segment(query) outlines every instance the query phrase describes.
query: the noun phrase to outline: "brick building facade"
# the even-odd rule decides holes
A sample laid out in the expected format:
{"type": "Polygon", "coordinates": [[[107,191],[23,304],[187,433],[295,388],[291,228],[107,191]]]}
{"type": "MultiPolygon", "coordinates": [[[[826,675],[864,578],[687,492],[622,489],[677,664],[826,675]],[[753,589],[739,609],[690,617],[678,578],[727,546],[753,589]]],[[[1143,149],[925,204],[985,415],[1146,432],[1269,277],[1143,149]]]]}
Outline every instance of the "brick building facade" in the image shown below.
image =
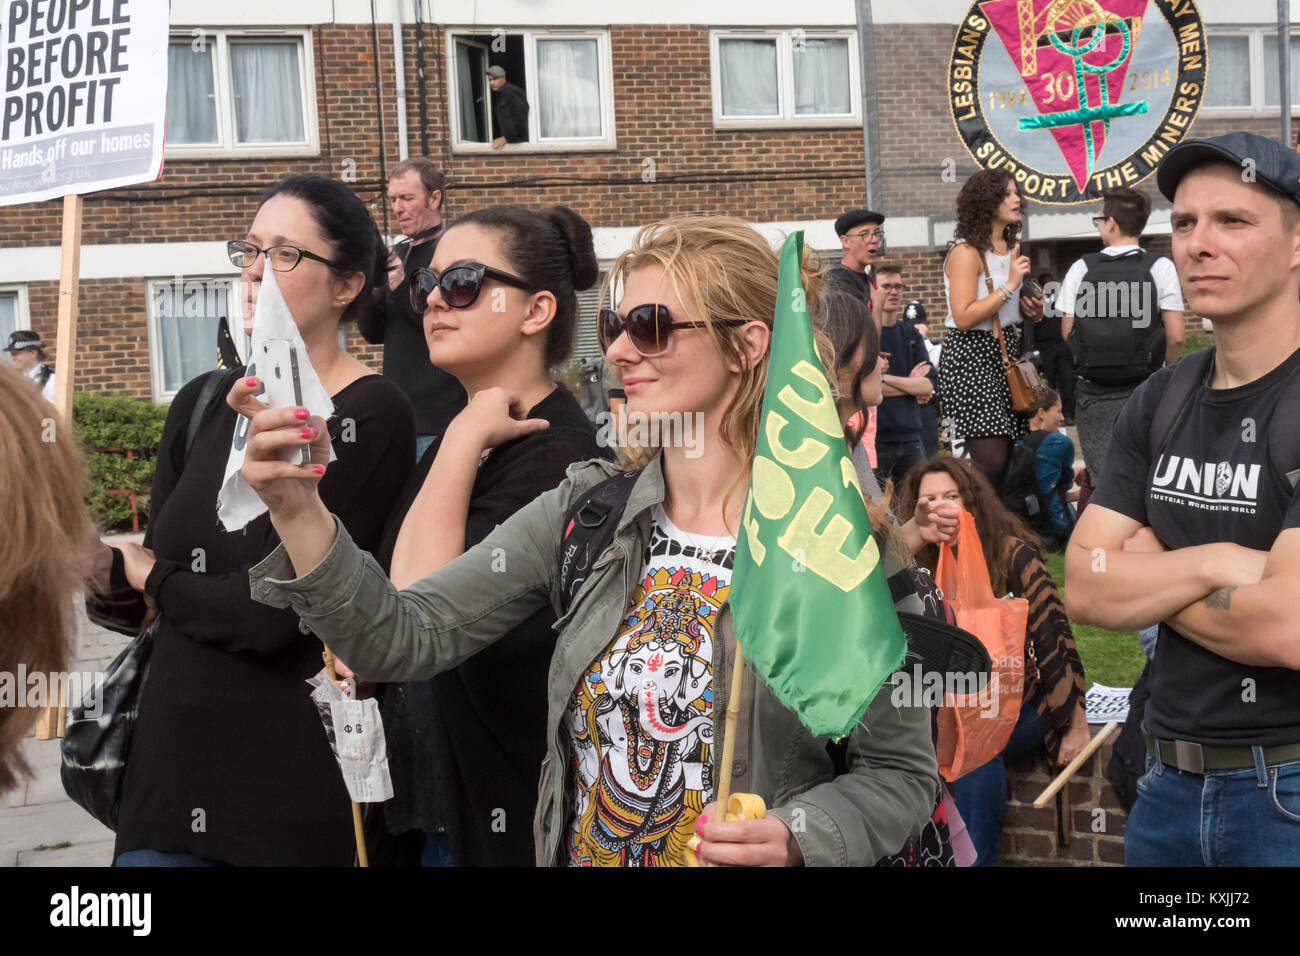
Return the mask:
{"type": "MultiPolygon", "coordinates": [[[[592,222],[603,261],[625,246],[633,227],[676,212],[731,214],[759,223],[804,226],[814,247],[832,251],[838,244],[829,222],[865,199],[858,54],[852,0],[816,0],[800,8],[803,24],[790,23],[788,7],[764,0],[726,11],[673,1],[649,13],[634,3],[567,3],[551,23],[537,24],[538,11],[518,0],[452,4],[429,6],[403,2],[402,38],[408,153],[428,152],[448,173],[447,215],[490,203],[569,204],[592,222]],[[510,65],[530,89],[535,141],[497,151],[465,140],[475,109],[463,65],[480,55],[510,65]],[[589,52],[598,102],[589,119],[601,129],[584,141],[542,140],[547,122],[541,69],[558,50],[580,65],[589,52]],[[773,53],[781,116],[768,120],[726,115],[728,94],[743,113],[749,90],[729,91],[720,45],[732,41],[730,56],[773,53]],[[817,45],[831,76],[830,92],[804,95],[790,49],[817,45]],[[826,116],[799,113],[808,100],[826,116]]],[[[294,0],[268,12],[240,3],[217,16],[195,0],[177,0],[172,9],[173,52],[210,48],[223,147],[207,149],[178,145],[169,127],[166,167],[159,182],[85,197],[77,387],[167,400],[180,380],[198,372],[184,321],[213,319],[194,289],[209,298],[237,273],[224,257],[224,240],[243,236],[264,185],[290,172],[317,172],[353,183],[386,234],[396,233],[384,202],[385,172],[401,155],[391,9],[383,3],[373,24],[368,5],[353,1],[294,0]],[[229,88],[238,51],[267,42],[297,48],[306,146],[269,149],[238,146],[239,90],[229,88]],[[176,288],[199,316],[159,316],[158,296],[176,288]]],[[[976,168],[953,128],[945,90],[946,69],[964,0],[876,0],[875,7],[876,87],[883,192],[891,259],[905,265],[909,291],[942,319],[942,252],[960,183],[976,168]]],[[[1214,105],[1203,108],[1191,135],[1212,135],[1240,127],[1275,136],[1277,108],[1269,109],[1265,63],[1271,6],[1245,2],[1235,11],[1201,9],[1211,32],[1210,67],[1227,63],[1214,105]]],[[[60,202],[0,208],[0,321],[55,339],[60,202]]],[[[1036,271],[1060,275],[1095,236],[1088,221],[1096,207],[1031,207],[1027,229],[1036,271]]],[[[1165,249],[1168,210],[1158,208],[1150,228],[1153,249],[1165,249]]],[[[378,355],[354,336],[351,344],[370,362],[378,355]]]]}

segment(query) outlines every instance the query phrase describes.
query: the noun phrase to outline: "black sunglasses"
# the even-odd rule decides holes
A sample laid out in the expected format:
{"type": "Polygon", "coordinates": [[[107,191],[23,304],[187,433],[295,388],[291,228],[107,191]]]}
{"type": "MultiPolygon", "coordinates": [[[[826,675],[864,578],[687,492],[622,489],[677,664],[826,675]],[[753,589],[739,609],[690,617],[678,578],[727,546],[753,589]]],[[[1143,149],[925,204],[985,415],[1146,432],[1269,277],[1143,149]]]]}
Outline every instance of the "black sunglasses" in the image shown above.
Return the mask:
{"type": "MultiPolygon", "coordinates": [[[[653,357],[664,354],[671,347],[671,332],[680,329],[705,328],[709,324],[702,322],[674,322],[668,307],[656,304],[646,304],[632,309],[626,317],[611,308],[602,308],[599,313],[598,340],[602,353],[606,352],[618,337],[626,330],[633,349],[643,357],[653,357]]],[[[716,325],[738,326],[746,324],[746,320],[713,320],[716,325]]]]}
{"type": "Polygon", "coordinates": [[[424,268],[414,270],[409,277],[411,309],[421,314],[426,310],[427,299],[435,287],[439,289],[443,300],[449,308],[460,309],[471,307],[480,295],[485,277],[527,291],[536,291],[534,286],[521,278],[479,263],[463,263],[449,267],[440,273],[424,268]]]}

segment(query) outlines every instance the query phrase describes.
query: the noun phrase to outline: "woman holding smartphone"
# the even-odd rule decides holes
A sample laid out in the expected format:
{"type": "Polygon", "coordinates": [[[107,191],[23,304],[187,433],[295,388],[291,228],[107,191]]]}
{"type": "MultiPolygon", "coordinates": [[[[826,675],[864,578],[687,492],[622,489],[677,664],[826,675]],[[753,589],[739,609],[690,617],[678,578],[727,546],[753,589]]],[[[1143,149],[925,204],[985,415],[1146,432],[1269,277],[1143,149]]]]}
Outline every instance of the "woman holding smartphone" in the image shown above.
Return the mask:
{"type": "MultiPolygon", "coordinates": [[[[575,396],[554,381],[552,371],[570,356],[578,321],[577,291],[592,286],[599,272],[589,224],[562,205],[536,213],[519,206],[495,206],[460,217],[444,232],[429,268],[410,275],[411,307],[423,312],[430,362],[457,378],[472,398],[423,456],[399,498],[376,558],[399,589],[422,579],[483,540],[499,523],[562,482],[569,465],[601,455],[594,428],[575,396]]],[[[483,652],[432,679],[382,687],[382,712],[395,793],[382,812],[389,833],[413,833],[425,865],[532,865],[535,853],[530,822],[536,807],[538,778],[546,749],[546,677],[555,642],[553,609],[540,607],[483,652]]]]}
{"type": "MultiPolygon", "coordinates": [[[[126,622],[139,624],[149,607],[161,614],[127,762],[114,856],[118,866],[350,865],[354,852],[349,797],[305,681],[321,669],[321,646],[292,612],[269,608],[250,597],[248,568],[274,550],[278,539],[267,515],[254,519],[242,532],[226,533],[216,519],[216,501],[238,417],[221,399],[245,373],[237,369],[203,376],[187,384],[171,403],[158,454],[145,544],[114,547],[111,597],[126,622]],[[215,398],[196,409],[212,375],[220,379],[206,390],[215,398]]],[[[298,361],[310,362],[335,405],[331,420],[296,418],[295,434],[323,449],[331,442],[338,458],[319,479],[319,492],[363,549],[377,546],[389,509],[409,473],[414,453],[413,413],[403,392],[339,348],[339,326],[369,307],[372,282],[384,276],[385,248],[363,204],[345,185],[320,176],[293,176],[268,187],[245,237],[228,243],[231,262],[241,268],[248,316],[269,266],[308,350],[298,361]]]]}
{"type": "MultiPolygon", "coordinates": [[[[722,719],[735,637],[728,601],[734,550],[757,434],[777,292],[777,257],[765,239],[743,221],[719,217],[680,217],[645,227],[611,268],[609,282],[621,290],[620,308],[601,310],[601,349],[621,374],[631,415],[655,416],[666,426],[660,446],[640,449],[626,471],[599,460],[572,467],[564,483],[527,505],[463,555],[401,591],[353,544],[317,495],[312,468],[290,466],[276,457],[280,448],[303,445],[291,408],[264,410],[250,401],[252,391],[237,383],[228,401],[252,419],[245,476],[268,504],[285,546],[251,572],[258,599],[293,608],[356,669],[377,678],[412,679],[456,667],[548,604],[559,613],[558,634],[547,677],[546,748],[533,827],[538,865],[677,866],[692,836],[700,836],[698,860],[728,865],[869,865],[897,850],[930,817],[938,778],[926,710],[892,705],[887,684],[842,748],[846,771],[837,775],[825,738],[813,738],[749,668],[743,674],[741,732],[734,741],[733,788],[758,794],[771,806],[765,819],[723,822],[712,802],[725,730],[722,719]],[[594,527],[611,537],[590,556],[563,547],[573,529],[594,527]],[[697,441],[685,442],[678,429],[687,416],[698,422],[697,441]],[[582,579],[569,573],[574,560],[583,561],[582,579]]],[[[820,293],[821,281],[806,262],[803,279],[810,300],[820,293]]],[[[881,557],[888,575],[899,565],[889,548],[881,557]]],[[[316,441],[312,460],[322,462],[327,449],[316,441]]]]}
{"type": "Polygon", "coordinates": [[[1000,486],[1014,441],[1028,432],[1027,418],[1014,410],[998,341],[999,335],[1004,339],[1007,357],[1013,362],[1021,357],[1022,320],[1041,318],[1041,299],[1022,298],[1021,286],[1031,267],[1029,258],[1020,253],[1019,240],[1025,199],[1009,171],[1001,169],[977,171],[963,186],[958,196],[955,238],[944,267],[945,293],[948,305],[947,327],[939,367],[940,387],[957,435],[963,440],[970,457],[995,488],[1000,486]]]}

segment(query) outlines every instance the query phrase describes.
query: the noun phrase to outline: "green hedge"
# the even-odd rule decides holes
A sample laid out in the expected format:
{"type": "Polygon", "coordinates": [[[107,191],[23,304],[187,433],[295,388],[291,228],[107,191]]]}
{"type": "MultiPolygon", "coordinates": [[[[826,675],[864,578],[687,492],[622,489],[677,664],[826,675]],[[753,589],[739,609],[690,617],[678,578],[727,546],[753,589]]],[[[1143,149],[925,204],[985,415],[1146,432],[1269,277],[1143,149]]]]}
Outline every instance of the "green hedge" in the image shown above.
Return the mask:
{"type": "Polygon", "coordinates": [[[131,512],[129,498],[124,495],[109,496],[106,492],[112,489],[128,489],[136,491],[142,531],[147,520],[149,492],[154,474],[156,450],[161,438],[167,409],[144,399],[119,396],[106,396],[79,392],[74,395],[73,418],[78,437],[85,451],[92,488],[90,505],[92,514],[106,531],[131,531],[131,512]],[[133,458],[129,461],[122,452],[97,453],[95,449],[112,446],[131,450],[133,458]]]}

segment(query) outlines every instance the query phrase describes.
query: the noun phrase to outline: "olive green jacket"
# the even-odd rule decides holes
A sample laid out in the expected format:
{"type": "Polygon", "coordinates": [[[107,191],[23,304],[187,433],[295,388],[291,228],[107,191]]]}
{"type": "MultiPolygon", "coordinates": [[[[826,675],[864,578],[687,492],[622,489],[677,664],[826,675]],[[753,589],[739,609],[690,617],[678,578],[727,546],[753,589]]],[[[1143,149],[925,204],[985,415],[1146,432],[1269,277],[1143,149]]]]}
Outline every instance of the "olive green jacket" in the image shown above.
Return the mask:
{"type": "MultiPolygon", "coordinates": [[[[373,681],[421,680],[458,665],[549,602],[559,610],[558,565],[564,519],[583,492],[618,469],[605,461],[590,461],[570,466],[567,479],[520,510],[464,555],[399,593],[373,558],[357,548],[340,524],[331,551],[314,570],[297,579],[283,545],[250,571],[253,598],[270,606],[290,607],[341,659],[373,681]]],[[[848,772],[836,777],[825,738],[813,737],[746,663],[733,764],[733,792],[756,792],[794,834],[807,865],[864,866],[899,850],[909,835],[919,832],[935,806],[939,780],[927,708],[893,706],[887,682],[845,744],[848,772]]],[[[559,865],[572,812],[567,709],[579,680],[613,639],[641,573],[652,508],[665,497],[660,460],[657,456],[636,481],[612,543],[598,559],[566,614],[556,623],[557,638],[548,678],[548,752],[542,764],[534,829],[538,865],[559,865]]],[[[715,766],[723,751],[724,719],[735,641],[731,610],[724,604],[718,626],[725,640],[714,642],[713,747],[715,766]]],[[[886,547],[885,569],[890,575],[900,566],[886,547]]]]}

